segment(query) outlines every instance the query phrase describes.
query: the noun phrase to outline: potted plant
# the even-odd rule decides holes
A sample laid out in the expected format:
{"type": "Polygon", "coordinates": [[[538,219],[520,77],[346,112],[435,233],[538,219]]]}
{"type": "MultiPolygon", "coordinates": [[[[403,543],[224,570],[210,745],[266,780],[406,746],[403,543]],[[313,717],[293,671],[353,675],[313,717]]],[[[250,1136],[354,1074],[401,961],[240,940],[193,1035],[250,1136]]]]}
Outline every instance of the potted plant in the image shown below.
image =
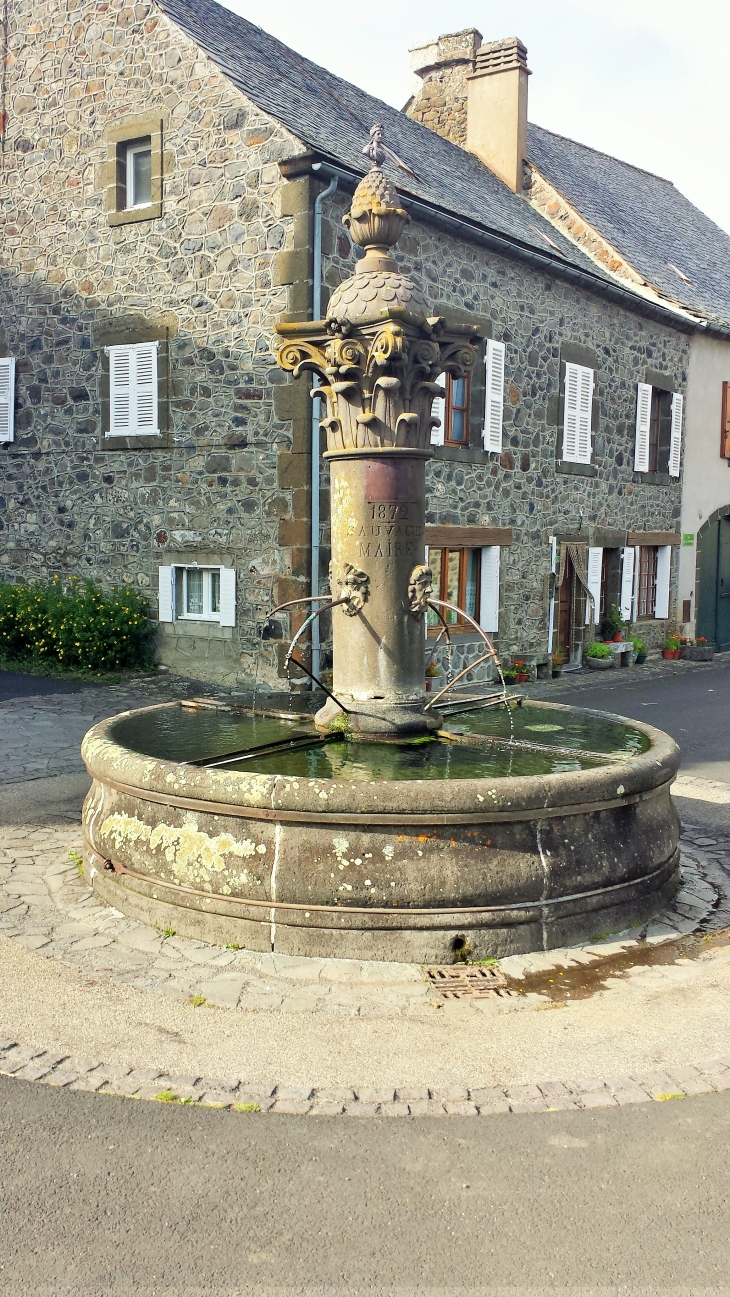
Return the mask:
{"type": "Polygon", "coordinates": [[[622,642],[624,622],[616,605],[612,604],[609,614],[605,617],[601,623],[600,631],[601,637],[605,642],[622,642]]]}
{"type": "Polygon", "coordinates": [[[432,681],[442,674],[441,668],[437,664],[432,658],[426,666],[425,675],[425,686],[426,692],[431,692],[433,687],[432,681]]]}
{"type": "Polygon", "coordinates": [[[517,684],[526,683],[529,679],[529,673],[526,662],[521,659],[516,659],[512,664],[515,670],[515,679],[517,684]]]}
{"type": "Polygon", "coordinates": [[[514,684],[516,680],[516,669],[511,665],[503,667],[502,673],[505,684],[514,684]]]}
{"type": "Polygon", "coordinates": [[[602,670],[613,668],[614,664],[614,654],[607,644],[600,641],[595,641],[588,647],[585,657],[587,666],[592,669],[602,670]]]}
{"type": "Polygon", "coordinates": [[[562,649],[559,646],[555,653],[551,654],[552,672],[552,678],[559,678],[561,674],[564,661],[562,649]]]}
{"type": "Polygon", "coordinates": [[[681,645],[679,636],[673,635],[669,635],[665,640],[662,651],[662,656],[666,659],[674,660],[680,658],[681,645]]]}
{"type": "Polygon", "coordinates": [[[634,660],[637,665],[642,665],[646,662],[647,656],[647,646],[641,638],[637,637],[632,639],[632,641],[634,652],[634,660]]]}
{"type": "Polygon", "coordinates": [[[714,656],[714,649],[708,645],[706,637],[700,636],[693,641],[688,640],[681,645],[680,656],[682,660],[697,661],[712,661],[714,656]]]}

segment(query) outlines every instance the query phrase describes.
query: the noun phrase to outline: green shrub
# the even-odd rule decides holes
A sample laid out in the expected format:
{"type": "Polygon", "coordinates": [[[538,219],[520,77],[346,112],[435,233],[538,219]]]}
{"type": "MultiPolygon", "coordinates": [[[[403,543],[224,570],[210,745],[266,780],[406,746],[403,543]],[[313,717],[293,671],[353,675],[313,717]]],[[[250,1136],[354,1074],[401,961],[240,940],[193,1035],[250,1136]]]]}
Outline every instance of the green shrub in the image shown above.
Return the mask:
{"type": "Polygon", "coordinates": [[[646,654],[647,650],[646,643],[640,638],[633,638],[632,642],[634,650],[637,654],[646,654]]]}
{"type": "Polygon", "coordinates": [[[601,659],[606,659],[612,657],[612,652],[608,645],[597,641],[590,645],[585,655],[590,658],[601,659]]]}
{"type": "Polygon", "coordinates": [[[90,580],[70,579],[65,583],[55,576],[52,582],[27,585],[0,582],[0,657],[12,660],[33,659],[40,662],[57,663],[68,669],[86,669],[98,672],[143,665],[147,660],[149,627],[146,600],[138,591],[125,587],[105,590],[90,580]]]}

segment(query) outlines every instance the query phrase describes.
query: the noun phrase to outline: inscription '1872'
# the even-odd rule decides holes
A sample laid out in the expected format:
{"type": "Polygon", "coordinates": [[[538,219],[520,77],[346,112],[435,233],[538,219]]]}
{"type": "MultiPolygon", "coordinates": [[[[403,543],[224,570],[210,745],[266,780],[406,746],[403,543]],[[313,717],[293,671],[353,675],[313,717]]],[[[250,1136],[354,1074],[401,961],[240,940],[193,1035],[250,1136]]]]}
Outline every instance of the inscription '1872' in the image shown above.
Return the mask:
{"type": "Polygon", "coordinates": [[[424,531],[422,523],[409,521],[417,513],[415,502],[367,502],[370,515],[369,525],[362,525],[356,538],[357,558],[396,558],[403,557],[414,559],[420,555],[424,531]]]}

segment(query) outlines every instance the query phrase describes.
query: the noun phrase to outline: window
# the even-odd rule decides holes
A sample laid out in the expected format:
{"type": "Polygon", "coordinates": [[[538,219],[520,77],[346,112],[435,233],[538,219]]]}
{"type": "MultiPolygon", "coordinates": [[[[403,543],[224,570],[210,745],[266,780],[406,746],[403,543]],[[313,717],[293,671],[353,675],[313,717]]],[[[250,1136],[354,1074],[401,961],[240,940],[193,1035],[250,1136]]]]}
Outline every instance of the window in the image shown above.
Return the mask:
{"type": "Polygon", "coordinates": [[[446,374],[439,375],[437,381],[445,387],[445,397],[435,397],[432,407],[432,417],[439,420],[439,426],[433,426],[430,444],[469,447],[469,410],[470,382],[468,372],[462,379],[446,374]]]}
{"type": "Polygon", "coordinates": [[[591,431],[594,378],[594,369],[568,362],[565,367],[563,446],[562,459],[568,462],[591,464],[591,431]]]}
{"type": "Polygon", "coordinates": [[[683,396],[645,383],[638,384],[634,468],[636,472],[657,473],[666,473],[677,478],[680,472],[683,408],[683,396]]]}
{"type": "Polygon", "coordinates": [[[152,155],[151,136],[121,145],[124,152],[124,200],[123,207],[126,211],[152,205],[152,155]]]}
{"type": "MultiPolygon", "coordinates": [[[[433,576],[433,590],[436,597],[455,605],[477,621],[479,620],[481,551],[477,549],[463,549],[429,548],[427,561],[433,576]]],[[[453,611],[441,608],[441,613],[448,625],[465,628],[469,625],[453,611]]],[[[436,633],[442,624],[435,612],[428,610],[428,628],[436,633]]]]}
{"type": "Polygon", "coordinates": [[[162,216],[164,158],[163,145],[164,117],[149,114],[129,116],[122,112],[113,116],[103,132],[107,153],[97,174],[104,193],[104,208],[109,225],[116,226],[158,219],[162,216]]]}
{"type": "Polygon", "coordinates": [[[13,441],[14,437],[15,373],[15,357],[0,358],[0,443],[8,443],[13,441]]]}
{"type": "Polygon", "coordinates": [[[179,617],[183,618],[220,620],[220,569],[190,568],[177,568],[180,590],[179,617]]]}
{"type": "Polygon", "coordinates": [[[191,621],[204,621],[218,623],[223,626],[234,626],[236,622],[236,605],[235,570],[230,568],[193,564],[159,567],[159,618],[160,622],[191,621]]]}
{"type": "Polygon", "coordinates": [[[657,578],[657,561],[658,549],[654,546],[640,546],[638,552],[637,599],[637,620],[644,620],[655,617],[657,578]]]}
{"type": "Polygon", "coordinates": [[[158,355],[156,342],[111,346],[106,349],[109,359],[109,381],[110,407],[109,436],[158,435],[158,355]]]}
{"type": "Polygon", "coordinates": [[[651,388],[651,395],[648,449],[648,472],[659,472],[660,421],[661,417],[662,394],[657,388],[651,388]]]}
{"type": "Polygon", "coordinates": [[[730,460],[730,382],[727,381],[722,383],[722,403],[720,456],[730,460]]]}

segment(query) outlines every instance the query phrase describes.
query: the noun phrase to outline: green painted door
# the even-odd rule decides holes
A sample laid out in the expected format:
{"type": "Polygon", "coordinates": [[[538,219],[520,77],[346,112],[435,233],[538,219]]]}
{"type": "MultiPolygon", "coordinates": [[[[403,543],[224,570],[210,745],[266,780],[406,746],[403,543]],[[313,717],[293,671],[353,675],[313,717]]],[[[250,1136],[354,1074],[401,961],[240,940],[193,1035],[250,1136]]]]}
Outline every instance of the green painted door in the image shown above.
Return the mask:
{"type": "Polygon", "coordinates": [[[730,649],[730,519],[724,518],[719,521],[718,552],[717,603],[717,641],[718,651],[724,651],[730,649]]]}
{"type": "Polygon", "coordinates": [[[730,516],[711,521],[701,538],[700,563],[700,581],[696,631],[697,636],[703,636],[720,651],[730,649],[730,516]]]}

